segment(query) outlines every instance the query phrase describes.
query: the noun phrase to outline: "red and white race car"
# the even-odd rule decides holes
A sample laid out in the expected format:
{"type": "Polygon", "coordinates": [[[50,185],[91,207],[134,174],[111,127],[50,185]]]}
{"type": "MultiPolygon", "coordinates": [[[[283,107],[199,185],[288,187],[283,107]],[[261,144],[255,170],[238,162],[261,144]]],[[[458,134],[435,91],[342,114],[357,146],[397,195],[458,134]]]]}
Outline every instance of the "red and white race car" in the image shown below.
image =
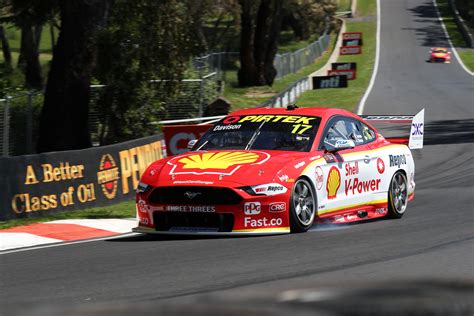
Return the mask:
{"type": "Polygon", "coordinates": [[[241,110],[228,115],[212,126],[195,144],[190,152],[156,161],[143,174],[137,189],[136,202],[139,225],[133,231],[143,233],[166,233],[245,234],[305,232],[315,223],[345,223],[382,217],[401,218],[405,212],[408,202],[414,197],[414,162],[410,148],[421,148],[423,143],[423,130],[424,110],[415,116],[369,116],[365,119],[342,109],[288,107],[268,109],[264,108],[241,110]],[[386,121],[407,121],[411,124],[410,138],[386,139],[370,124],[369,120],[386,121]]]}
{"type": "Polygon", "coordinates": [[[429,61],[433,63],[438,62],[446,63],[450,63],[451,61],[451,52],[449,52],[447,48],[437,47],[435,48],[431,48],[429,61]]]}

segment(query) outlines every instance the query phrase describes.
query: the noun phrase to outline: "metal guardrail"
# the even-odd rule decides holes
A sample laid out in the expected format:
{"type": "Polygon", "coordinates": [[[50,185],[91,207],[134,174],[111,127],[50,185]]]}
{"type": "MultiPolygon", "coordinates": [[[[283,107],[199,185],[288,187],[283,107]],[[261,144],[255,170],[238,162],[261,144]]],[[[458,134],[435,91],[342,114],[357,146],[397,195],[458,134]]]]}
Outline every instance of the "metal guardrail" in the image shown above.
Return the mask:
{"type": "Polygon", "coordinates": [[[458,11],[454,0],[448,0],[448,2],[449,6],[452,11],[455,22],[457,25],[461,33],[463,38],[466,43],[467,47],[474,48],[474,40],[473,36],[464,22],[458,11]]]}

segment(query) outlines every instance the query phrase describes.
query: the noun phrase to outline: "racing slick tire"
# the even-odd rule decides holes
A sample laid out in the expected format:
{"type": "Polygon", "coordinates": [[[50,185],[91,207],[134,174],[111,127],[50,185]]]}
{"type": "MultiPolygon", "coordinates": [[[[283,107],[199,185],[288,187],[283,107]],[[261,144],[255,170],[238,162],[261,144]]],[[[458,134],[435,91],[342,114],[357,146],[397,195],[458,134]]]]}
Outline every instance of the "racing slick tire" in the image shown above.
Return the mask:
{"type": "Polygon", "coordinates": [[[291,194],[290,201],[290,227],[292,233],[298,233],[305,232],[312,227],[315,216],[316,215],[317,207],[316,195],[310,182],[303,178],[301,178],[296,181],[291,194]]]}
{"type": "Polygon", "coordinates": [[[393,218],[401,218],[404,214],[406,210],[408,199],[407,188],[408,188],[406,175],[402,171],[398,170],[393,176],[391,180],[388,195],[388,217],[393,218]]]}

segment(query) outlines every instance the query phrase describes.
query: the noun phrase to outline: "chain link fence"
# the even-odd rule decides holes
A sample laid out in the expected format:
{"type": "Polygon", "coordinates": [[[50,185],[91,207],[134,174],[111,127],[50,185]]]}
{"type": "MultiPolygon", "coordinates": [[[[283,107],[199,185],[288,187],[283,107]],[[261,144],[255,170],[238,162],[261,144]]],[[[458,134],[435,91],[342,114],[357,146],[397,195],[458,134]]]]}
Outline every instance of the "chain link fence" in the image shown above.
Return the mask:
{"type": "MultiPolygon", "coordinates": [[[[174,98],[167,98],[164,93],[157,92],[158,97],[164,104],[165,110],[162,120],[176,120],[203,116],[207,106],[221,94],[223,89],[223,84],[226,80],[226,72],[230,70],[237,70],[239,65],[239,52],[217,52],[193,59],[193,66],[197,79],[186,79],[182,81],[180,92],[174,98]]],[[[39,129],[39,119],[44,96],[42,92],[37,91],[14,95],[8,95],[0,101],[0,156],[35,154],[36,140],[39,129]]],[[[329,35],[325,32],[319,39],[308,46],[292,53],[277,54],[274,61],[277,72],[277,79],[294,72],[312,63],[327,49],[329,42],[329,35]]],[[[101,123],[97,102],[103,86],[94,84],[91,89],[89,121],[92,143],[96,146],[100,145],[99,138],[101,123]]],[[[298,95],[309,88],[309,83],[302,79],[260,106],[283,107],[293,102],[298,95]]]]}

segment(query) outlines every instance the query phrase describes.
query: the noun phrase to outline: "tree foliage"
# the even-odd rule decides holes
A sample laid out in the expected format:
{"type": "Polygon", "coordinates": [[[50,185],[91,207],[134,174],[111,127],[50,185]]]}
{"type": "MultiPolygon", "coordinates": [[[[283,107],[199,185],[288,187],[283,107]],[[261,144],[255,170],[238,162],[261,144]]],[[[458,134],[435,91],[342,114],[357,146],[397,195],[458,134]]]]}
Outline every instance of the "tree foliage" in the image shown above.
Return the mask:
{"type": "Polygon", "coordinates": [[[99,61],[95,76],[105,87],[99,103],[102,126],[100,133],[102,143],[109,143],[147,135],[156,132],[156,126],[149,123],[157,120],[162,110],[160,101],[157,97],[158,90],[170,96],[177,92],[191,56],[198,53],[200,40],[195,34],[196,19],[200,14],[196,12],[189,14],[189,9],[192,5],[193,0],[186,1],[170,0],[159,1],[147,0],[117,1],[111,13],[107,28],[102,31],[99,37],[99,61]],[[152,79],[158,80],[152,83],[152,79]]]}

